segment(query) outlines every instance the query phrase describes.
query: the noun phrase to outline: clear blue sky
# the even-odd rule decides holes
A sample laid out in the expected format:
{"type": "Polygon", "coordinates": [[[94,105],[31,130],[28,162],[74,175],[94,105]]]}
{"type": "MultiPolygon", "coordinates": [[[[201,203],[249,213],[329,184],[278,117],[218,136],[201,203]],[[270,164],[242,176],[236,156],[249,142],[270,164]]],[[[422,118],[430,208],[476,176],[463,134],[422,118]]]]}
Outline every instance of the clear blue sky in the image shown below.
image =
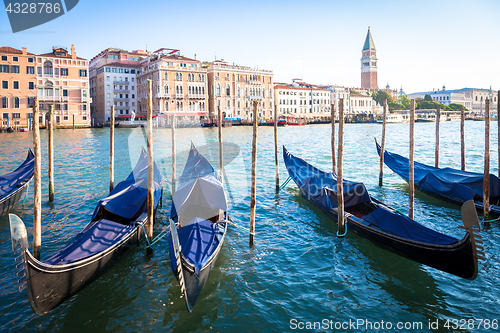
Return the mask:
{"type": "Polygon", "coordinates": [[[89,59],[108,47],[116,47],[129,50],[142,49],[155,50],[162,47],[180,49],[183,55],[204,60],[223,59],[231,63],[273,70],[277,82],[289,82],[296,77],[312,83],[327,83],[356,87],[360,86],[360,57],[368,26],[370,25],[379,60],[379,86],[403,87],[406,93],[428,90],[445,86],[450,89],[468,87],[500,89],[500,65],[498,61],[500,53],[500,0],[400,1],[374,0],[324,1],[231,1],[81,0],[76,7],[65,15],[45,24],[20,33],[12,34],[6,12],[0,13],[0,45],[18,48],[25,47],[32,53],[49,52],[53,45],[75,46],[79,56],[89,59]]]}

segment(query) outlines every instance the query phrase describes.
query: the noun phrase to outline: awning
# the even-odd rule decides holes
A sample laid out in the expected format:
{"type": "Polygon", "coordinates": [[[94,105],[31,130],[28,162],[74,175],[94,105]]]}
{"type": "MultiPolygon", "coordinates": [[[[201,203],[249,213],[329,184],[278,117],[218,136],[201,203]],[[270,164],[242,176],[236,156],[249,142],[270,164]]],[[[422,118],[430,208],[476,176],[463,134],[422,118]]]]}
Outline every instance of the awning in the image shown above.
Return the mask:
{"type": "Polygon", "coordinates": [[[158,115],[161,117],[165,117],[174,115],[177,116],[208,116],[208,112],[188,112],[180,111],[177,111],[173,112],[164,112],[158,115]]]}

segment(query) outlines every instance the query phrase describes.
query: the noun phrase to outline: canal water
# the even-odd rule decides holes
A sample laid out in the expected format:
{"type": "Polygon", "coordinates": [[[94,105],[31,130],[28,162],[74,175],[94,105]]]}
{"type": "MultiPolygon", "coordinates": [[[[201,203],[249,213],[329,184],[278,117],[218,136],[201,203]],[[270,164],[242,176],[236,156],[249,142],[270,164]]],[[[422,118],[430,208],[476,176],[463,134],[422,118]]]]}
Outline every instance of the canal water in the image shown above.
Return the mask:
{"type": "MultiPolygon", "coordinates": [[[[153,255],[147,255],[144,244],[134,249],[114,267],[81,292],[48,314],[37,316],[31,310],[25,290],[18,291],[7,216],[0,217],[0,331],[81,332],[273,332],[302,331],[413,331],[417,332],[498,331],[500,300],[500,223],[481,223],[486,257],[479,265],[479,276],[472,282],[422,265],[388,252],[353,234],[341,239],[336,237],[336,224],[302,198],[296,185],[292,182],[277,195],[275,191],[273,128],[260,127],[258,136],[256,245],[249,248],[247,232],[232,227],[208,282],[191,315],[187,312],[175,278],[170,270],[167,237],[156,243],[153,255]]],[[[42,131],[43,174],[42,183],[42,259],[49,257],[61,248],[87,224],[99,199],[107,196],[109,185],[109,129],[55,130],[55,201],[48,204],[47,149],[47,131],[42,131]]],[[[408,185],[386,167],[383,187],[378,186],[379,161],[373,138],[381,135],[381,126],[376,124],[345,124],[344,177],[365,183],[371,195],[404,212],[408,212],[408,185]]],[[[232,219],[241,226],[249,227],[249,197],[252,127],[247,127],[223,128],[224,141],[231,143],[225,155],[227,188],[232,219]]],[[[280,182],[288,177],[281,157],[283,144],[293,154],[324,170],[331,169],[330,124],[279,128],[280,182]]],[[[459,207],[417,192],[415,198],[415,216],[417,221],[435,230],[459,238],[463,237],[459,207]]],[[[127,176],[139,155],[140,147],[146,145],[143,130],[116,128],[115,180],[120,181],[127,176]]],[[[206,148],[217,142],[217,129],[186,128],[177,130],[177,175],[182,172],[191,140],[218,167],[217,151],[206,148]]],[[[10,171],[23,161],[28,148],[32,146],[31,133],[0,133],[0,175],[10,171]]],[[[466,170],[483,172],[484,122],[466,121],[466,170]]],[[[441,166],[460,168],[460,122],[441,123],[441,166]]],[[[434,123],[416,123],[415,161],[434,164],[434,123]]],[[[169,129],[154,129],[154,155],[165,179],[171,179],[171,137],[169,129]]],[[[390,124],[387,128],[386,149],[401,154],[408,154],[408,124],[390,124]]],[[[164,181],[164,205],[159,210],[156,221],[155,235],[168,225],[170,186],[164,181]]],[[[32,228],[33,195],[31,186],[24,209],[20,203],[12,210],[32,228]]],[[[498,163],[496,125],[494,121],[491,136],[491,173],[498,174],[498,163]]]]}

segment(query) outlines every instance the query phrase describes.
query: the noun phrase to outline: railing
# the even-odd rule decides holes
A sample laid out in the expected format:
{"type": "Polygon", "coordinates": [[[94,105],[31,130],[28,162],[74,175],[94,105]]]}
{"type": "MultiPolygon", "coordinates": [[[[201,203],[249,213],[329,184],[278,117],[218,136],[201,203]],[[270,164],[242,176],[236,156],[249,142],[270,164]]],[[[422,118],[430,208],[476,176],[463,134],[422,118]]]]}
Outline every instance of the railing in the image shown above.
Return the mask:
{"type": "Polygon", "coordinates": [[[131,83],[128,81],[113,81],[113,84],[117,84],[128,85],[131,83]]]}
{"type": "Polygon", "coordinates": [[[188,94],[188,98],[191,99],[205,99],[206,95],[202,94],[188,94]]]}
{"type": "Polygon", "coordinates": [[[131,99],[127,98],[114,98],[114,101],[128,101],[131,99]]]}
{"type": "Polygon", "coordinates": [[[158,93],[154,95],[156,96],[154,97],[159,98],[166,98],[168,99],[172,97],[170,94],[166,93],[158,93]]]}
{"type": "Polygon", "coordinates": [[[117,93],[128,93],[132,90],[126,89],[114,89],[114,92],[117,93]]]}

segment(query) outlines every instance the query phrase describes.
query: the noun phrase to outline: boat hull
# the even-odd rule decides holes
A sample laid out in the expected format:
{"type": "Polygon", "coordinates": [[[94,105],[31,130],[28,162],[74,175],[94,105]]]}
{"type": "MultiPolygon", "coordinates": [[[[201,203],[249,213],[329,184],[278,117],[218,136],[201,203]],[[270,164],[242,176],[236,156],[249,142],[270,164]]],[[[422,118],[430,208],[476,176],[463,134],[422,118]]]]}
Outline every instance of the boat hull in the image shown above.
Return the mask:
{"type": "Polygon", "coordinates": [[[0,201],[0,217],[8,213],[22,197],[29,185],[29,181],[30,181],[32,177],[26,182],[26,183],[4,198],[3,197],[0,201]]]}
{"type": "MultiPolygon", "coordinates": [[[[190,263],[186,261],[185,257],[182,254],[182,266],[186,290],[187,300],[186,304],[189,312],[191,312],[199,297],[208,279],[218,257],[223,244],[224,243],[227,229],[227,223],[224,228],[223,235],[216,250],[214,252],[212,256],[202,268],[197,276],[194,270],[194,266],[190,263]]],[[[177,275],[176,277],[178,280],[179,278],[177,275]]]]}
{"type": "Polygon", "coordinates": [[[138,225],[127,234],[126,234],[120,242],[102,252],[67,265],[48,265],[41,262],[34,258],[29,251],[24,250],[24,260],[26,273],[27,287],[27,291],[30,304],[34,312],[40,315],[48,312],[76,294],[94,281],[110,268],[134,246],[138,245],[141,235],[141,231],[138,225]]]}

